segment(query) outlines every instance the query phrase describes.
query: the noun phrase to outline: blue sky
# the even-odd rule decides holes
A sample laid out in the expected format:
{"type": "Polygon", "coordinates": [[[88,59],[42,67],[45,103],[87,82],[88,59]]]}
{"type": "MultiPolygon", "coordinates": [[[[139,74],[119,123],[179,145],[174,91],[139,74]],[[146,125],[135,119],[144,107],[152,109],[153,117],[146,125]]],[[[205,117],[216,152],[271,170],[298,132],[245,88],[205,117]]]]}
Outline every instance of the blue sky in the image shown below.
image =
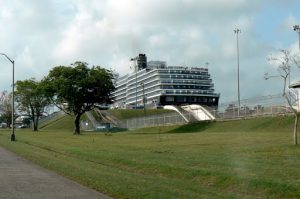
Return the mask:
{"type": "MultiPolygon", "coordinates": [[[[236,72],[236,42],[233,30],[237,27],[241,29],[240,42],[241,99],[264,95],[275,94],[281,92],[281,81],[275,80],[264,81],[263,76],[265,72],[276,73],[276,66],[268,63],[266,59],[270,54],[276,55],[280,49],[289,49],[296,53],[298,41],[297,34],[292,30],[292,26],[300,23],[300,2],[296,0],[254,0],[250,1],[244,0],[124,0],[50,0],[46,1],[34,0],[0,0],[0,52],[4,52],[16,61],[16,80],[22,80],[34,77],[40,79],[47,74],[50,69],[58,65],[68,65],[78,60],[87,62],[91,65],[98,65],[115,70],[122,75],[128,73],[130,64],[129,59],[140,53],[146,53],[149,60],[163,60],[172,65],[178,65],[201,66],[208,62],[215,86],[217,92],[221,93],[221,102],[233,101],[237,99],[236,72]]],[[[10,89],[11,83],[11,66],[4,57],[0,58],[0,90],[10,89]]],[[[297,81],[299,76],[294,69],[293,80],[297,81]]]]}
{"type": "Polygon", "coordinates": [[[280,4],[276,6],[270,5],[271,4],[266,4],[261,11],[257,16],[257,33],[261,35],[262,42],[266,42],[270,43],[273,42],[278,43],[282,43],[282,45],[291,44],[289,43],[295,42],[296,36],[295,38],[295,33],[291,27],[287,27],[287,21],[289,20],[299,22],[300,16],[299,8],[300,8],[300,1],[295,1],[292,3],[280,4]]]}

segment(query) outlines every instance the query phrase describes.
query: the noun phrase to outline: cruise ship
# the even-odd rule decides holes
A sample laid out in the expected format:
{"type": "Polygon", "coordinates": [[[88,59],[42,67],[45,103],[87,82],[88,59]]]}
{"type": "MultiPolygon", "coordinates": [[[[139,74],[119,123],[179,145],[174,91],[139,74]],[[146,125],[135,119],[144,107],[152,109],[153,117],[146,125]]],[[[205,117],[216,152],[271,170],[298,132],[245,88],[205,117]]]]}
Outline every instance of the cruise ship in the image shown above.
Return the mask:
{"type": "Polygon", "coordinates": [[[162,61],[151,61],[147,62],[147,58],[145,54],[140,54],[136,57],[131,59],[135,64],[134,71],[131,73],[116,79],[115,85],[116,89],[113,94],[114,102],[111,108],[117,108],[130,109],[147,107],[148,108],[156,108],[168,105],[173,105],[177,106],[193,104],[204,105],[216,108],[218,105],[220,94],[215,92],[213,83],[207,67],[168,66],[166,62],[162,61]]]}

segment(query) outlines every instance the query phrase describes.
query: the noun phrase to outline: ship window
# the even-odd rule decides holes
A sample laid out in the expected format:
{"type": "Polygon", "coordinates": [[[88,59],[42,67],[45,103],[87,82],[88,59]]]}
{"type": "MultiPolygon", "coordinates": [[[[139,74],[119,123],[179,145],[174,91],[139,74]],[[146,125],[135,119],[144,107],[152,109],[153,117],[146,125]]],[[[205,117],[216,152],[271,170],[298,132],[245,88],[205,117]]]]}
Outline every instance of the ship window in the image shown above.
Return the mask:
{"type": "Polygon", "coordinates": [[[187,102],[187,97],[183,96],[178,96],[177,98],[177,102],[187,102]]]}
{"type": "Polygon", "coordinates": [[[173,102],[174,101],[174,97],[172,96],[167,96],[166,98],[166,102],[173,102]]]}
{"type": "Polygon", "coordinates": [[[191,102],[197,102],[197,97],[192,97],[188,100],[191,102]]]}

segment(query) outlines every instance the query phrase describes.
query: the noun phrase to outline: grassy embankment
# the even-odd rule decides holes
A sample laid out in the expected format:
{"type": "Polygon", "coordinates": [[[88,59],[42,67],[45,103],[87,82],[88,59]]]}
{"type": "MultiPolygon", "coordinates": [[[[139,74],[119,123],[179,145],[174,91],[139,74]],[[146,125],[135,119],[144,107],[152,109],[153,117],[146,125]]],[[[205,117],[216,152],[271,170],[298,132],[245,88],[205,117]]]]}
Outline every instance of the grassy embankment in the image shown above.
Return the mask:
{"type": "Polygon", "coordinates": [[[139,117],[149,116],[153,115],[157,115],[166,113],[170,113],[175,112],[171,110],[159,109],[150,109],[142,110],[144,109],[130,110],[117,109],[108,110],[110,111],[108,112],[117,118],[121,120],[125,119],[129,119],[139,117]]]}
{"type": "Polygon", "coordinates": [[[34,133],[27,130],[20,130],[16,132],[17,142],[9,142],[10,132],[0,131],[0,145],[5,147],[36,163],[116,198],[300,198],[300,148],[292,145],[292,131],[293,119],[289,117],[269,118],[213,123],[202,123],[189,125],[148,128],[122,133],[118,133],[108,136],[98,133],[76,136],[72,135],[73,126],[71,118],[64,117],[46,126],[38,133],[34,133]]]}

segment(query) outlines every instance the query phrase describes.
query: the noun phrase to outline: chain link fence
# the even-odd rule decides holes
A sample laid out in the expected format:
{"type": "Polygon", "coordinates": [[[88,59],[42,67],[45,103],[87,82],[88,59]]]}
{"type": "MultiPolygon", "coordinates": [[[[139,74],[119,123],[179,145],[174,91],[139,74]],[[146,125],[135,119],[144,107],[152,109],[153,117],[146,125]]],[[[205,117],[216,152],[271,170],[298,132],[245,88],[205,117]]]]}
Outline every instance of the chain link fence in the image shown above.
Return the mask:
{"type": "MultiPolygon", "coordinates": [[[[173,113],[160,115],[156,115],[144,117],[130,119],[124,120],[122,123],[126,126],[123,126],[123,128],[132,129],[149,127],[154,126],[161,126],[170,125],[183,124],[188,122],[182,116],[175,112],[173,113]]],[[[192,117],[192,115],[190,114],[186,114],[184,115],[188,118],[192,117]]]]}
{"type": "Polygon", "coordinates": [[[242,100],[240,102],[240,108],[237,101],[226,103],[220,104],[217,110],[209,110],[214,115],[217,120],[225,120],[242,118],[246,118],[266,116],[271,116],[284,115],[291,114],[292,110],[287,103],[285,98],[280,94],[263,96],[242,100]]]}
{"type": "MultiPolygon", "coordinates": [[[[219,105],[217,109],[209,107],[205,107],[215,118],[216,121],[221,121],[250,118],[257,117],[262,117],[283,115],[287,115],[292,114],[292,110],[287,104],[285,99],[281,94],[263,96],[242,100],[240,102],[240,108],[237,101],[227,103],[223,103],[219,105]]],[[[123,125],[122,128],[133,129],[149,127],[154,126],[160,126],[182,124],[198,121],[196,116],[204,113],[200,110],[193,110],[193,112],[181,111],[181,115],[175,112],[170,114],[158,115],[129,119],[122,121],[123,125]]],[[[206,120],[211,120],[208,116],[206,120]]]]}

